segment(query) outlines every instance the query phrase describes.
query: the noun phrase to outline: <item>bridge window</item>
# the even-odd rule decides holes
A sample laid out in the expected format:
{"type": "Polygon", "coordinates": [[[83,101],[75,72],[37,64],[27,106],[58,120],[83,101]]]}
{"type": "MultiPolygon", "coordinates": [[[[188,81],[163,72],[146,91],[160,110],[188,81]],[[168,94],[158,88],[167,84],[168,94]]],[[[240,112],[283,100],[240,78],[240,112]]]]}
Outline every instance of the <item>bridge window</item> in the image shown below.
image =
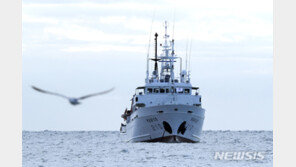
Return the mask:
{"type": "Polygon", "coordinates": [[[198,91],[199,88],[197,87],[192,87],[192,92],[191,90],[192,95],[198,95],[199,94],[198,91]]]}
{"type": "Polygon", "coordinates": [[[190,89],[186,89],[184,90],[185,94],[189,94],[190,93],[190,89]]]}
{"type": "MultiPolygon", "coordinates": [[[[147,88],[146,91],[147,94],[154,93],[169,93],[174,91],[175,92],[180,93],[184,93],[185,90],[182,88],[178,90],[179,92],[176,91],[176,89],[172,89],[170,92],[170,88],[147,88]]],[[[190,89],[187,89],[187,93],[190,93],[190,89]]],[[[137,96],[138,94],[141,95],[141,92],[140,94],[138,93],[137,92],[137,96]]]]}
{"type": "Polygon", "coordinates": [[[181,87],[177,87],[176,90],[177,93],[183,93],[183,88],[181,87]]]}
{"type": "Polygon", "coordinates": [[[143,95],[145,91],[145,87],[138,87],[136,90],[136,95],[143,95]]]}
{"type": "Polygon", "coordinates": [[[147,93],[152,93],[153,91],[153,89],[151,88],[147,88],[147,93]]]}
{"type": "Polygon", "coordinates": [[[166,93],[169,93],[169,89],[166,89],[166,93]]]}

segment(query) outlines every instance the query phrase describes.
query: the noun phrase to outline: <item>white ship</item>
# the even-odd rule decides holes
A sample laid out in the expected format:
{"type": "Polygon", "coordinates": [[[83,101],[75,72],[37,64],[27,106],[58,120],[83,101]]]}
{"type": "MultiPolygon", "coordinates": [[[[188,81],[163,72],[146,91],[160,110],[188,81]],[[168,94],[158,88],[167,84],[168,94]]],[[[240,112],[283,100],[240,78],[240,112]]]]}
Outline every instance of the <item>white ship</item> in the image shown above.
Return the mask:
{"type": "Polygon", "coordinates": [[[133,142],[199,142],[203,124],[205,112],[201,105],[201,97],[198,87],[193,87],[190,82],[190,73],[188,69],[182,70],[182,58],[176,56],[174,49],[174,39],[169,40],[169,36],[167,33],[167,24],[165,21],[165,26],[164,43],[160,45],[162,48],[162,52],[158,57],[157,50],[157,40],[158,34],[155,32],[155,56],[152,60],[147,57],[147,74],[145,82],[145,86],[138,87],[131,100],[131,109],[126,109],[122,117],[125,122],[121,126],[120,130],[122,133],[126,133],[127,140],[133,142]],[[149,61],[154,61],[154,69],[151,76],[149,72],[149,61]],[[158,69],[158,62],[160,65],[160,69],[158,69]],[[178,69],[179,73],[174,73],[178,69]]]}

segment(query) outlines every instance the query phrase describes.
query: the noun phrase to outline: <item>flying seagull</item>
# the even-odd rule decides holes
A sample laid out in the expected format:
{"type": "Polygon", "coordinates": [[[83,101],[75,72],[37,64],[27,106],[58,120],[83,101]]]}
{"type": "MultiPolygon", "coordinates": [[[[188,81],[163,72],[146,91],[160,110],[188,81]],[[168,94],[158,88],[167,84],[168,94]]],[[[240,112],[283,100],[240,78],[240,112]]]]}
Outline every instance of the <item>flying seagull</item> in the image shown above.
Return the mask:
{"type": "Polygon", "coordinates": [[[33,89],[42,93],[44,93],[54,95],[68,99],[68,102],[69,100],[70,104],[75,105],[81,104],[80,103],[79,101],[90,97],[104,94],[111,92],[114,88],[112,88],[108,90],[96,93],[91,94],[76,98],[70,97],[68,97],[64,95],[57,93],[51,92],[44,90],[41,89],[34,86],[31,86],[33,89]]]}

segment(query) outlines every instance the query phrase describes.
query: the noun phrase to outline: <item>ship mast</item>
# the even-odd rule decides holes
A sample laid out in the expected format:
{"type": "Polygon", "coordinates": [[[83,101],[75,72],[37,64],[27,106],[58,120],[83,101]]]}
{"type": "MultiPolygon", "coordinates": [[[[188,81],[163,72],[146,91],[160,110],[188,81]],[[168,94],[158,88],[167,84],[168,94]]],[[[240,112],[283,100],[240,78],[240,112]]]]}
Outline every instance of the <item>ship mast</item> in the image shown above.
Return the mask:
{"type": "Polygon", "coordinates": [[[145,80],[147,84],[149,81],[149,57],[150,49],[151,35],[153,23],[154,21],[155,12],[154,10],[151,24],[149,36],[149,41],[147,51],[147,63],[146,76],[146,80],[145,80]]]}
{"type": "Polygon", "coordinates": [[[164,43],[159,45],[162,47],[162,52],[159,57],[157,51],[158,44],[157,39],[158,35],[159,34],[155,33],[155,39],[154,37],[155,43],[155,57],[151,59],[148,59],[154,61],[154,69],[152,73],[152,76],[149,80],[149,74],[147,74],[146,83],[155,82],[162,82],[171,83],[180,82],[184,83],[190,79],[185,77],[189,77],[185,71],[182,71],[182,58],[180,57],[176,57],[174,45],[175,43],[174,39],[170,40],[169,39],[170,36],[167,34],[167,30],[168,26],[166,20],[164,26],[165,30],[165,33],[163,37],[164,39],[164,43]],[[174,65],[174,64],[177,60],[178,58],[180,61],[180,81],[175,80],[174,65]],[[158,66],[158,62],[161,63],[160,71],[159,72],[158,66]]]}
{"type": "Polygon", "coordinates": [[[158,59],[157,54],[157,39],[158,35],[159,34],[155,33],[155,40],[154,38],[155,42],[155,58],[150,60],[153,60],[155,62],[154,67],[153,75],[153,79],[158,80],[158,63],[157,62],[161,59],[158,59]]]}
{"type": "Polygon", "coordinates": [[[169,35],[167,33],[167,21],[165,21],[165,25],[164,26],[165,28],[164,43],[162,47],[163,47],[163,52],[161,58],[162,58],[161,63],[162,61],[161,78],[167,81],[169,80],[170,82],[174,81],[174,58],[175,60],[174,54],[175,56],[174,49],[174,40],[171,41],[168,42],[169,35]],[[172,51],[171,52],[171,53],[168,52],[172,51]],[[169,43],[169,42],[170,42],[170,46],[169,43]]]}

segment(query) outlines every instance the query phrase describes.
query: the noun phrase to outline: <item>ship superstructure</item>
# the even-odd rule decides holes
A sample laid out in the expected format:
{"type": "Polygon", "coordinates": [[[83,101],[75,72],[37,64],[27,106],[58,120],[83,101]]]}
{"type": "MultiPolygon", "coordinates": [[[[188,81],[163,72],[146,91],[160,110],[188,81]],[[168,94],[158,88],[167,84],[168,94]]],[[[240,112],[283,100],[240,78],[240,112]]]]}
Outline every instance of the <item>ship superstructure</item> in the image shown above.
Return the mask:
{"type": "Polygon", "coordinates": [[[126,123],[121,124],[121,132],[126,133],[128,141],[139,142],[145,141],[146,142],[199,142],[203,124],[205,111],[201,105],[201,96],[199,93],[199,88],[191,85],[190,78],[190,73],[188,69],[182,70],[182,58],[177,56],[174,49],[174,39],[169,40],[169,36],[167,33],[167,22],[165,22],[165,31],[163,44],[161,44],[162,51],[159,56],[157,52],[158,43],[157,42],[158,35],[156,32],[154,36],[155,46],[154,45],[155,50],[154,59],[147,58],[147,67],[145,85],[136,88],[136,91],[131,100],[131,105],[130,109],[126,109],[122,117],[126,123]],[[149,71],[149,64],[150,60],[154,63],[153,70],[151,75],[149,71]]]}

